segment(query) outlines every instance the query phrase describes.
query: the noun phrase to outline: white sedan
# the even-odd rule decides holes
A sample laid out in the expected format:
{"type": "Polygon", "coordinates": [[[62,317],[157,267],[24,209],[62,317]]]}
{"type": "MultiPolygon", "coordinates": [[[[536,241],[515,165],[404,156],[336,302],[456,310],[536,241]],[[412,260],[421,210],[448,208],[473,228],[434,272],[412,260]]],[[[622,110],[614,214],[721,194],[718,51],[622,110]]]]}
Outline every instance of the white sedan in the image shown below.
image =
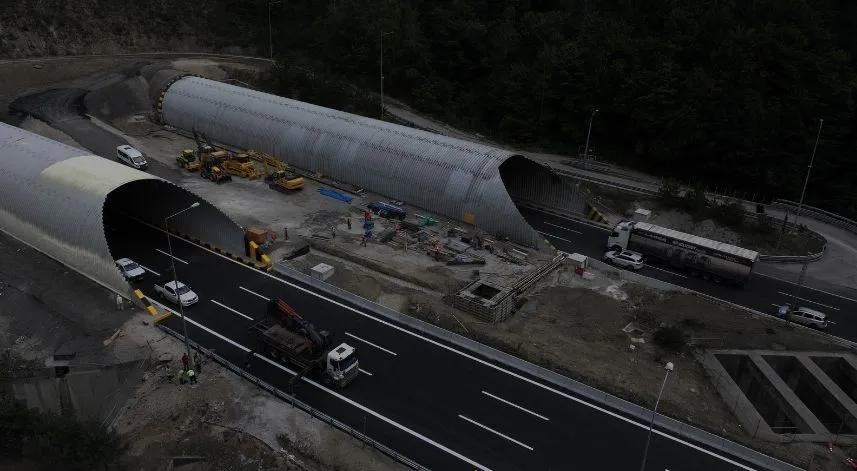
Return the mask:
{"type": "Polygon", "coordinates": [[[628,250],[620,251],[612,250],[605,253],[603,259],[604,261],[619,267],[635,270],[641,269],[644,265],[642,254],[628,250]]]}
{"type": "Polygon", "coordinates": [[[139,281],[144,278],[145,272],[143,268],[133,261],[127,258],[121,258],[116,261],[116,265],[120,270],[125,278],[130,281],[139,281]]]}

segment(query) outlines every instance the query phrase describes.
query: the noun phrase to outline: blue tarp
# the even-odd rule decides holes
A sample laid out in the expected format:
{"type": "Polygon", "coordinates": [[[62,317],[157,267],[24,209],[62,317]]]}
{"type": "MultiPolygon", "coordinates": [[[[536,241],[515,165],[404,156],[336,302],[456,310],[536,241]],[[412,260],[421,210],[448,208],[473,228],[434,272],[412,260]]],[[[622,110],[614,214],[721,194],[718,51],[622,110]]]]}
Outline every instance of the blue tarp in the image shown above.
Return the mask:
{"type": "Polygon", "coordinates": [[[320,194],[348,203],[352,203],[353,197],[349,196],[328,188],[321,188],[318,190],[320,194]]]}

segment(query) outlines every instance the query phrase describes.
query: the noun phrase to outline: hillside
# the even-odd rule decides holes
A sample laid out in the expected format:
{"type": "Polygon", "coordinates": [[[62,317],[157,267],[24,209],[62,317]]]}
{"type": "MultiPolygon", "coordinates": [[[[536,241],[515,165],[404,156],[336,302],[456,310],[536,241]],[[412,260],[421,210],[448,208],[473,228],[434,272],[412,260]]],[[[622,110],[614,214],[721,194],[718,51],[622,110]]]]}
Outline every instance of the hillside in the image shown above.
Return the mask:
{"type": "MultiPolygon", "coordinates": [[[[852,164],[857,138],[854,106],[857,6],[843,0],[722,0],[703,2],[688,0],[654,0],[642,6],[619,0],[580,1],[440,0],[433,2],[377,0],[339,0],[331,2],[292,0],[271,5],[274,50],[285,72],[275,83],[282,94],[352,111],[373,109],[354,88],[379,91],[382,43],[386,93],[440,119],[517,146],[574,154],[584,142],[592,110],[600,109],[592,124],[592,144],[603,158],[663,176],[770,198],[798,199],[821,119],[825,120],[805,202],[857,218],[857,169],[852,164]]],[[[69,3],[56,0],[16,1],[0,5],[0,52],[12,57],[168,49],[268,54],[268,3],[261,1],[216,0],[205,2],[155,0],[150,2],[91,0],[69,3]]]]}

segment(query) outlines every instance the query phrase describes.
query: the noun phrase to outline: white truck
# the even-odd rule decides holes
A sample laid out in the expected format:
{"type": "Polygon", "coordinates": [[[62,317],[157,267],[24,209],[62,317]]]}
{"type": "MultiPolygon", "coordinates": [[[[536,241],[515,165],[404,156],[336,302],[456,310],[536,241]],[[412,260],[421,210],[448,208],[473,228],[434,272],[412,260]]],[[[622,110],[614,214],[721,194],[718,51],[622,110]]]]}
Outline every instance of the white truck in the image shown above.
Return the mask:
{"type": "Polygon", "coordinates": [[[161,299],[165,299],[177,305],[180,301],[183,307],[187,307],[197,303],[199,299],[198,295],[194,292],[186,285],[179,281],[175,281],[167,279],[164,279],[154,284],[154,289],[158,294],[161,299]]]}
{"type": "Polygon", "coordinates": [[[718,283],[726,281],[742,286],[749,280],[755,264],[759,259],[759,253],[751,250],[689,234],[645,222],[621,221],[615,227],[608,238],[607,250],[630,250],[641,253],[651,261],[655,261],[673,268],[684,270],[695,276],[700,276],[718,283]]]}

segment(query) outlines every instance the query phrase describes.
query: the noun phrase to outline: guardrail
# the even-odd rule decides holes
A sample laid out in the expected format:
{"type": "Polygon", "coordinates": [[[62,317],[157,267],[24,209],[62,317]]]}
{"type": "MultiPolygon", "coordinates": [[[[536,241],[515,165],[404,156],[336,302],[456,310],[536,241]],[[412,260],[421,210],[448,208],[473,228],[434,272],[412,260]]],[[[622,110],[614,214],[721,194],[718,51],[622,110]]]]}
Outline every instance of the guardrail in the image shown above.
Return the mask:
{"type": "MultiPolygon", "coordinates": [[[[841,228],[853,233],[857,233],[857,221],[852,220],[821,209],[810,206],[804,205],[801,208],[801,215],[805,215],[813,219],[819,220],[841,228]]],[[[777,199],[772,202],[771,206],[789,212],[797,212],[798,203],[792,201],[781,199],[777,199]]]]}
{"type": "MultiPolygon", "coordinates": [[[[432,341],[439,340],[459,349],[463,353],[475,355],[474,361],[483,362],[491,367],[512,369],[528,374],[534,380],[524,379],[538,384],[542,387],[555,388],[562,394],[574,393],[590,407],[603,408],[601,412],[617,415],[647,424],[653,419],[652,410],[636,404],[491,347],[429,323],[372,302],[345,290],[316,279],[282,264],[274,263],[274,271],[294,283],[302,283],[320,293],[326,294],[400,326],[407,327],[428,336],[432,341]]],[[[655,428],[667,431],[695,446],[703,445],[728,454],[767,470],[798,471],[797,467],[709,432],[658,413],[654,418],[655,428]]]]}
{"type": "MultiPolygon", "coordinates": [[[[215,353],[203,347],[189,338],[187,343],[202,356],[209,358],[278,398],[287,402],[291,405],[300,409],[319,420],[335,427],[388,456],[400,463],[414,470],[421,471],[431,471],[426,468],[386,446],[349,426],[331,417],[286,393],[252,375],[215,353]]],[[[177,339],[184,340],[184,336],[160,323],[156,326],[177,339]]]]}

